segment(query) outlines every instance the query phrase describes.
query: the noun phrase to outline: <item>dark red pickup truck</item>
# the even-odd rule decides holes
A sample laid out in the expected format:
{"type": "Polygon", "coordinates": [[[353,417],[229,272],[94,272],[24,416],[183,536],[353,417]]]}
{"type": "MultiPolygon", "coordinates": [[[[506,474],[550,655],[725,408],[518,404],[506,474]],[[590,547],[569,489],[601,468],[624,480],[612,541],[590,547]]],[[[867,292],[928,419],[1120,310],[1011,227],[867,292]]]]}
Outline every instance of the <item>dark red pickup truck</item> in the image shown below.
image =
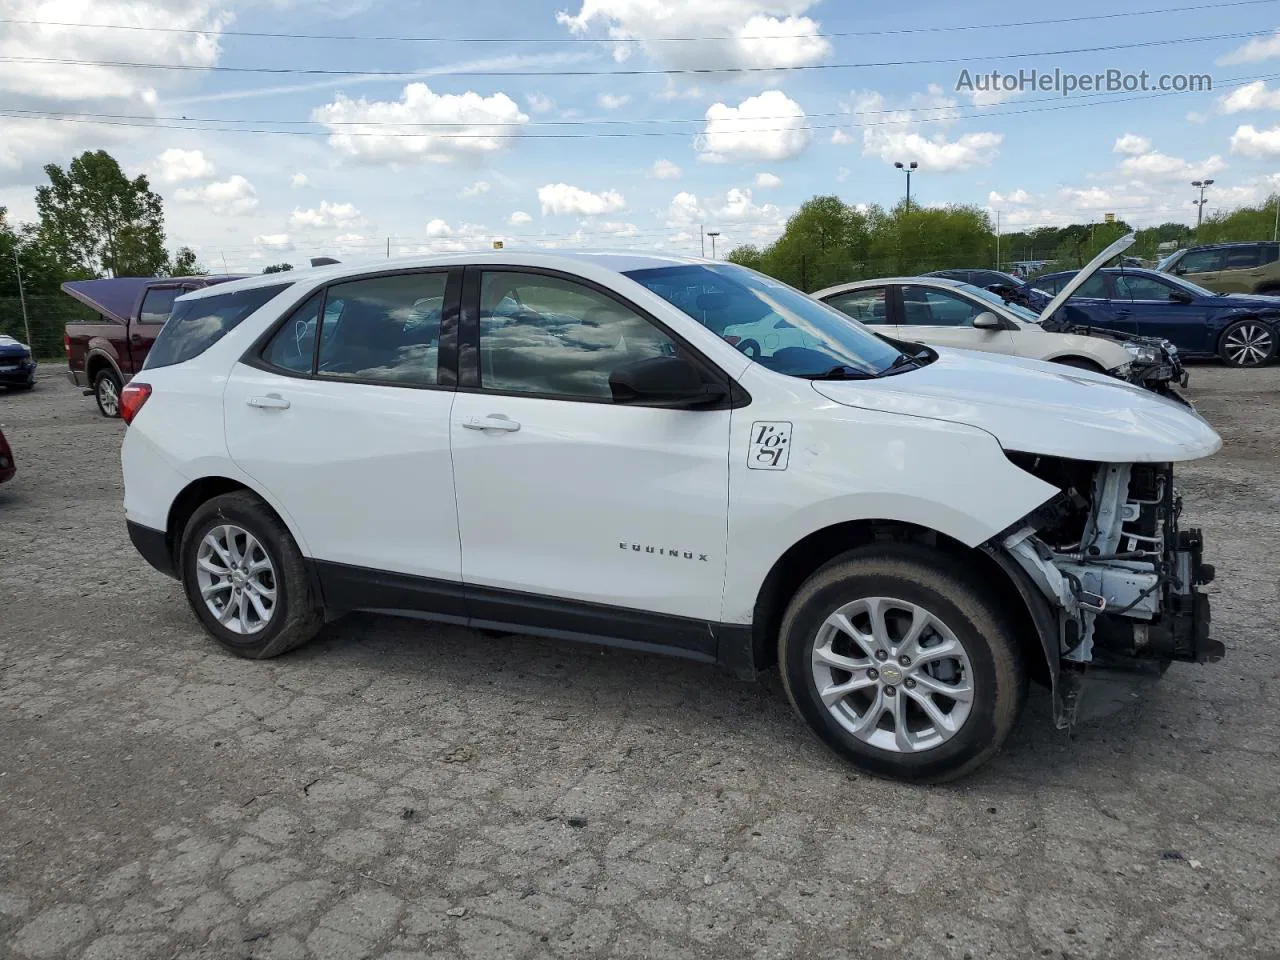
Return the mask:
{"type": "Polygon", "coordinates": [[[140,370],[153,342],[168,318],[176,298],[192,290],[239,278],[235,276],[202,276],[177,278],[131,277],[70,281],[61,284],[63,291],[91,308],[98,315],[95,321],[66,324],[64,342],[69,365],[69,379],[96,397],[100,411],[107,417],[119,417],[119,397],[122,387],[140,370]]]}

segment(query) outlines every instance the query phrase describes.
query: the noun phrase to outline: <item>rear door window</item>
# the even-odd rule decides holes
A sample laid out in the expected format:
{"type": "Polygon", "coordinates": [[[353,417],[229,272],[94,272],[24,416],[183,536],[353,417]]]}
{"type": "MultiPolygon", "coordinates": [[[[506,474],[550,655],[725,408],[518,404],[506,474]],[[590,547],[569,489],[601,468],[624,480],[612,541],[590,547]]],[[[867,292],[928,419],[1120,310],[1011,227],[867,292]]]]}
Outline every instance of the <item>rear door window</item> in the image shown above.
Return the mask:
{"type": "Polygon", "coordinates": [[[1262,250],[1260,246],[1243,246],[1241,247],[1228,248],[1223,269],[1230,270],[1247,269],[1259,266],[1262,262],[1262,250]]]}
{"type": "Polygon", "coordinates": [[[825,302],[861,323],[871,325],[884,325],[889,323],[887,312],[887,287],[874,287],[861,289],[828,297],[825,302]]]}
{"type": "Polygon", "coordinates": [[[143,369],[154,369],[187,361],[203,353],[245,319],[292,284],[292,282],[190,299],[176,305],[147,356],[143,369]]]}

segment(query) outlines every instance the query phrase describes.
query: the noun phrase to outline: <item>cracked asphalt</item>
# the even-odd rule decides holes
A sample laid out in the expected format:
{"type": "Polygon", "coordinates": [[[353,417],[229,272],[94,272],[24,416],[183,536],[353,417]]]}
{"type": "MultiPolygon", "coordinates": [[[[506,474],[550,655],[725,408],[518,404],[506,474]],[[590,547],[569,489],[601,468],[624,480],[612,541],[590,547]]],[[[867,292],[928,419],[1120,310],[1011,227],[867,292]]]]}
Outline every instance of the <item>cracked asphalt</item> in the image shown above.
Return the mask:
{"type": "Polygon", "coordinates": [[[1227,442],[1219,456],[1180,469],[1188,523],[1202,525],[1216,569],[1214,631],[1229,653],[1219,665],[1175,665],[1144,699],[1068,734],[1051,729],[1047,699],[1034,693],[1004,752],[975,775],[950,787],[909,787],[856,774],[814,742],[793,716],[775,674],[749,685],[697,664],[526,638],[488,639],[464,630],[362,614],[333,624],[311,645],[272,662],[244,662],[221,652],[200,631],[176,584],[151,570],[129,545],[123,522],[118,454],[121,432],[47,364],[34,393],[0,395],[0,421],[15,450],[19,476],[0,488],[0,957],[138,960],[184,958],[764,958],[1230,958],[1280,956],[1280,666],[1276,654],[1280,526],[1280,366],[1253,372],[1193,367],[1191,395],[1227,442]]]}

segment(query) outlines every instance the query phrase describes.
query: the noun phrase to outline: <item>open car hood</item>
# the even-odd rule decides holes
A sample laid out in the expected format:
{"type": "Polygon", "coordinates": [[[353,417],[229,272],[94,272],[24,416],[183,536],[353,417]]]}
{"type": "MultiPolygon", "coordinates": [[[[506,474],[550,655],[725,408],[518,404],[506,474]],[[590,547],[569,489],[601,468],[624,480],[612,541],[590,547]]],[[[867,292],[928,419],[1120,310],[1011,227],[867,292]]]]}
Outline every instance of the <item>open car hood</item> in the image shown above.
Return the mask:
{"type": "Polygon", "coordinates": [[[1045,307],[1040,315],[1041,322],[1052,316],[1057,310],[1073,296],[1078,289],[1104,265],[1136,242],[1136,234],[1131,232],[1114,242],[1102,251],[1073,277],[1063,288],[1045,307]]]}
{"type": "Polygon", "coordinates": [[[1097,462],[1169,462],[1199,459],[1218,451],[1222,440],[1205,420],[1189,408],[1146,389],[1106,375],[1033,360],[996,356],[964,350],[937,348],[938,359],[922,368],[873,380],[814,381],[816,392],[841,405],[970,425],[994,435],[1004,449],[1097,462]]]}

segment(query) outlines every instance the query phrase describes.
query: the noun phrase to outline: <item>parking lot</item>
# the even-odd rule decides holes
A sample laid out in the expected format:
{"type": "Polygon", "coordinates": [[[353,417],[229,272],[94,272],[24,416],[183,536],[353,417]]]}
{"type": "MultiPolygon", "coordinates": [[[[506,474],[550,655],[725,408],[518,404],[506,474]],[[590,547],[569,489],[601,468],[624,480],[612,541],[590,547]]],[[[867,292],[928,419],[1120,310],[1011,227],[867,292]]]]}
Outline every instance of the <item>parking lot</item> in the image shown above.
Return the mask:
{"type": "Polygon", "coordinates": [[[48,364],[34,393],[0,396],[0,422],[14,449],[19,476],[0,488],[0,957],[153,958],[808,957],[1024,958],[1274,956],[1280,953],[1280,662],[1275,653],[1280,615],[1280,365],[1257,371],[1193,366],[1191,397],[1226,441],[1216,458],[1181,468],[1186,525],[1204,527],[1209,561],[1216,563],[1214,634],[1229,650],[1219,665],[1175,665],[1144,701],[1066,733],[1052,730],[1046,697],[1035,690],[1005,751],[971,778],[947,787],[916,788],[857,775],[814,741],[792,714],[776,674],[749,685],[697,664],[526,638],[488,638],[460,629],[361,614],[330,625],[318,641],[277,661],[244,662],[222,652],[199,629],[176,583],[151,570],[128,543],[121,509],[120,422],[107,420],[48,364]]]}

